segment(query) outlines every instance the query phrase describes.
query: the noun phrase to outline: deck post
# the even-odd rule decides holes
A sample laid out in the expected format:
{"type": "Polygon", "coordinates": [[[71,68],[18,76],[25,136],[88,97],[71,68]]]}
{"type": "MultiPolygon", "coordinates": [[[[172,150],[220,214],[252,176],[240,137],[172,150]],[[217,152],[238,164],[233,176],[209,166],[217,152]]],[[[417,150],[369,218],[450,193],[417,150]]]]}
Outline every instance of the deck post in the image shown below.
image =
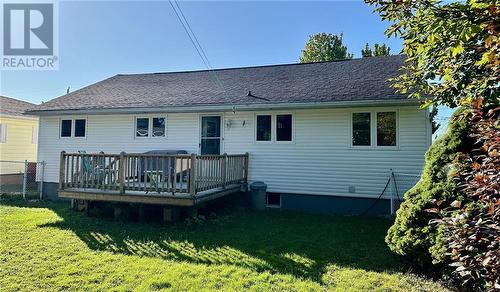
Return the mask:
{"type": "Polygon", "coordinates": [[[190,177],[189,186],[189,192],[193,198],[196,194],[196,178],[197,170],[196,172],[197,161],[196,154],[192,153],[194,154],[191,154],[191,163],[190,174],[189,179],[190,177]]]}
{"type": "Polygon", "coordinates": [[[124,194],[125,192],[125,166],[126,168],[125,155],[126,153],[122,151],[120,154],[119,163],[119,184],[120,194],[124,194]]]}
{"type": "Polygon", "coordinates": [[[248,176],[249,160],[249,153],[247,152],[245,153],[244,164],[244,175],[243,180],[244,178],[244,183],[246,184],[248,180],[248,176]]]}
{"type": "Polygon", "coordinates": [[[224,153],[222,157],[222,165],[221,169],[222,175],[222,188],[224,189],[226,188],[227,176],[227,166],[226,168],[227,160],[227,153],[224,153]]]}
{"type": "Polygon", "coordinates": [[[59,188],[60,190],[64,190],[65,174],[65,151],[61,151],[60,158],[60,165],[59,184],[59,188]]]}

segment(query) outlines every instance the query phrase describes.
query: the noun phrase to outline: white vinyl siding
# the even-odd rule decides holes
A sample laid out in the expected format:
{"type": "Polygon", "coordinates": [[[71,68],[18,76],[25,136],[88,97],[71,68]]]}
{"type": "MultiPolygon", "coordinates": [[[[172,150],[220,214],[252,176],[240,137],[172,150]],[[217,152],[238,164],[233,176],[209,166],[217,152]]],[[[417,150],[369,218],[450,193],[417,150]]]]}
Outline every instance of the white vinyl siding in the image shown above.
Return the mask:
{"type": "MultiPolygon", "coordinates": [[[[223,114],[223,121],[221,153],[250,153],[249,168],[249,181],[264,181],[268,186],[268,192],[365,197],[377,197],[386,183],[391,168],[396,172],[420,174],[424,161],[424,154],[429,145],[429,130],[426,111],[419,110],[417,105],[403,107],[315,109],[294,110],[292,114],[293,120],[293,143],[256,143],[256,115],[267,114],[284,114],[278,111],[238,111],[234,114],[230,112],[223,114]],[[398,140],[398,147],[352,148],[351,143],[351,112],[374,111],[386,112],[397,110],[398,140]],[[348,193],[349,186],[355,186],[355,193],[348,193]]],[[[46,168],[47,182],[58,182],[59,151],[76,152],[83,149],[88,153],[103,151],[107,153],[133,152],[138,153],[153,150],[185,150],[191,153],[199,153],[200,133],[200,113],[169,113],[166,125],[168,137],[161,139],[135,139],[135,115],[88,115],[87,120],[87,136],[85,140],[58,139],[59,121],[62,117],[41,117],[40,122],[39,159],[47,162],[46,168]]]]}

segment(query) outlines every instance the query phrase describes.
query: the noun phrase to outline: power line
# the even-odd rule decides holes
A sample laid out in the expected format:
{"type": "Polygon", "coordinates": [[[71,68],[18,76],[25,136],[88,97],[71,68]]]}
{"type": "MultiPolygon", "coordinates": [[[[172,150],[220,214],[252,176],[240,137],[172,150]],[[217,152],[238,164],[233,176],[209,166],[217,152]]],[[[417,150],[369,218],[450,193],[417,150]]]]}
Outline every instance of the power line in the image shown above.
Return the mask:
{"type": "Polygon", "coordinates": [[[201,52],[207,63],[209,68],[211,68],[212,67],[210,62],[203,48],[199,42],[184,14],[177,1],[175,0],[173,0],[181,15],[183,20],[184,20],[196,43],[200,49],[201,52]]]}
{"type": "Polygon", "coordinates": [[[232,101],[229,97],[216,72],[212,68],[211,64],[203,48],[198,40],[182,10],[176,0],[168,0],[171,6],[179,21],[183,27],[191,42],[195,48],[199,56],[202,60],[207,69],[213,76],[215,80],[216,85],[222,90],[224,97],[232,106],[233,112],[235,112],[235,106],[232,101]]]}
{"type": "Polygon", "coordinates": [[[200,51],[193,38],[189,32],[188,27],[187,29],[186,25],[177,11],[172,2],[172,0],[169,0],[169,2],[171,6],[179,21],[184,29],[190,40],[204,64],[207,68],[208,70],[209,68],[209,66],[207,62],[200,51]]]}

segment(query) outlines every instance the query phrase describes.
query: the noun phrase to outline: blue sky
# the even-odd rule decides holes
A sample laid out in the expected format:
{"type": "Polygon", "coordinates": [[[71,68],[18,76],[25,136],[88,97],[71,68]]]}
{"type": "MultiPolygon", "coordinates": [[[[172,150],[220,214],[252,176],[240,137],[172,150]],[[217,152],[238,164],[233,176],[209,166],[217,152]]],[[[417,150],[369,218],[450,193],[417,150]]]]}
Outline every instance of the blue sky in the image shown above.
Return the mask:
{"type": "MultiPolygon", "coordinates": [[[[37,103],[49,100],[65,93],[67,86],[74,90],[119,73],[159,72],[201,69],[205,68],[175,15],[168,1],[147,2],[143,1],[101,1],[97,2],[81,1],[60,1],[59,6],[59,71],[1,71],[1,94],[37,103]]],[[[367,43],[387,43],[395,54],[400,52],[402,42],[398,39],[389,39],[383,34],[387,26],[372,9],[361,1],[335,1],[313,2],[309,1],[247,2],[226,1],[222,2],[183,2],[179,3],[192,28],[206,52],[213,67],[218,68],[297,62],[303,47],[310,35],[318,32],[343,33],[346,46],[355,57],[360,57],[360,50],[367,43]]]]}

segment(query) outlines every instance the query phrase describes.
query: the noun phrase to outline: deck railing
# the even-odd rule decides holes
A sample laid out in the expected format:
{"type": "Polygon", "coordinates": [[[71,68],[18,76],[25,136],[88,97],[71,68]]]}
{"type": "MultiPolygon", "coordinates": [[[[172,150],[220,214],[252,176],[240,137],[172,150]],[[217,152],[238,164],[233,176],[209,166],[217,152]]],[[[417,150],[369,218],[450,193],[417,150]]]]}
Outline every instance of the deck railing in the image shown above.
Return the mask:
{"type": "Polygon", "coordinates": [[[248,154],[226,155],[173,155],[126,153],[114,154],[96,153],[92,154],[82,153],[67,153],[62,151],[60,157],[60,171],[59,186],[60,190],[77,189],[87,189],[117,192],[121,194],[130,193],[155,193],[162,194],[169,193],[173,194],[180,193],[195,195],[201,192],[247,182],[248,170],[248,154]]]}

